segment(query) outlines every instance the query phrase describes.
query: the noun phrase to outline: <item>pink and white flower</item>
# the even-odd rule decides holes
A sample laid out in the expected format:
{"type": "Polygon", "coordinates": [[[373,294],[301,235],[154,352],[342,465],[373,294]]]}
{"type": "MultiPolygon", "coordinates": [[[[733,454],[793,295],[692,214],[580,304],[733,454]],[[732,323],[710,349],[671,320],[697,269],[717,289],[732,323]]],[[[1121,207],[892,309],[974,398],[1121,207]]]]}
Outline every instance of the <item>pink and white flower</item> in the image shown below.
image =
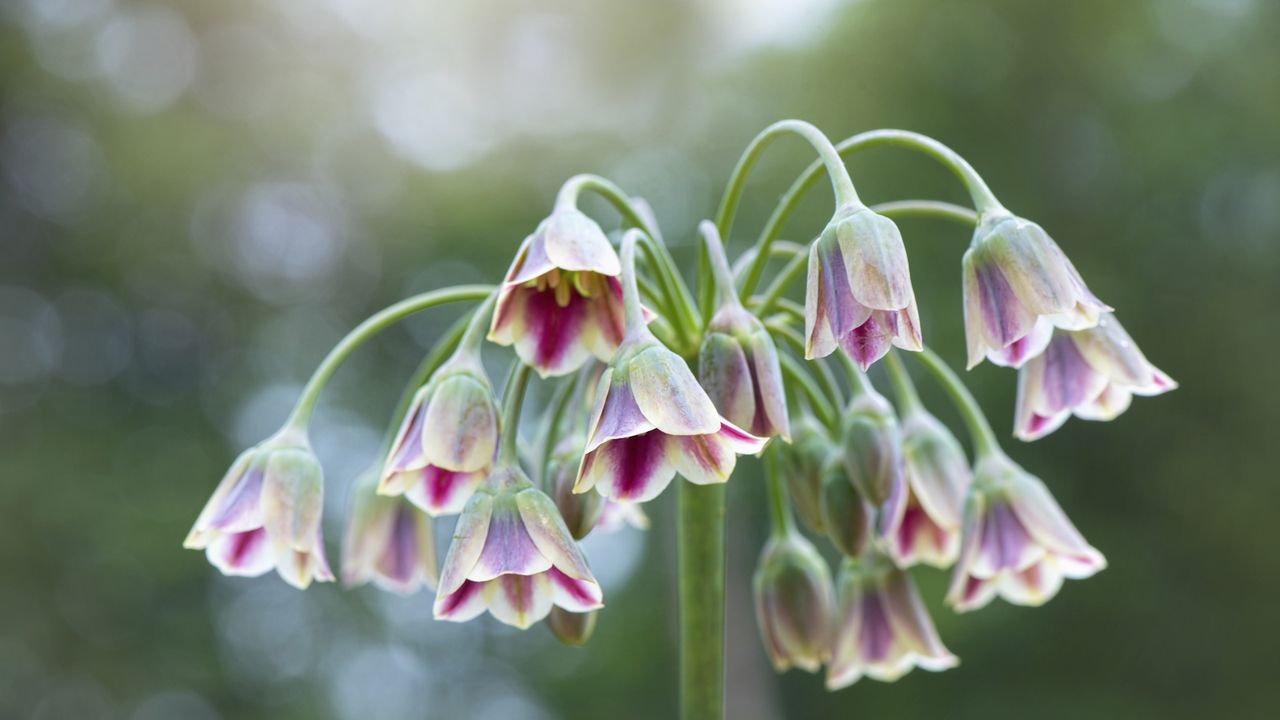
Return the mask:
{"type": "Polygon", "coordinates": [[[325,582],[334,580],[324,552],[320,523],[323,500],[323,472],[303,430],[287,427],[274,436],[241,454],[229,469],[200,514],[184,543],[184,548],[205,550],[209,561],[225,575],[255,577],[275,569],[287,583],[304,590],[313,581],[325,582]]]}
{"type": "Polygon", "coordinates": [[[942,643],[910,577],[887,558],[872,551],[859,560],[847,558],[843,561],[838,582],[838,604],[834,640],[826,681],[829,691],[847,687],[865,676],[879,681],[892,682],[916,667],[931,671],[942,671],[955,666],[959,661],[942,643]]]}
{"type": "Polygon", "coordinates": [[[353,505],[344,539],[342,573],[344,584],[348,586],[362,585],[371,581],[383,589],[405,595],[411,594],[421,587],[435,588],[438,575],[434,536],[430,517],[404,497],[386,497],[376,493],[378,475],[372,471],[358,479],[353,490],[353,505]]]}
{"type": "Polygon", "coordinates": [[[942,423],[922,408],[917,407],[908,412],[902,423],[905,489],[890,505],[886,536],[888,553],[899,567],[908,567],[919,562],[942,568],[950,567],[958,555],[964,498],[971,480],[971,470],[962,446],[942,423]]]}
{"type": "Polygon", "coordinates": [[[997,595],[1014,604],[1036,606],[1048,601],[1059,591],[1064,578],[1084,579],[1105,568],[1106,563],[1101,553],[1087,543],[1040,480],[1030,475],[1002,454],[991,454],[979,460],[965,509],[960,555],[953,572],[947,601],[958,613],[981,608],[997,595]]]}
{"type": "Polygon", "coordinates": [[[810,247],[805,307],[806,359],[825,357],[840,346],[865,370],[893,346],[917,352],[922,348],[920,325],[904,245],[898,228],[892,221],[863,206],[841,209],[810,247]]]}
{"type": "Polygon", "coordinates": [[[699,352],[699,380],[717,409],[731,422],[759,437],[781,436],[785,441],[790,439],[790,427],[779,359],[773,340],[760,320],[748,312],[733,298],[716,312],[709,325],[699,352]]]}
{"type": "Polygon", "coordinates": [[[1178,384],[1149,362],[1113,315],[1101,315],[1095,327],[1076,331],[1055,330],[1045,350],[1022,367],[1019,373],[1018,394],[1015,418],[1015,435],[1024,440],[1035,440],[1056,430],[1072,415],[1085,420],[1111,420],[1126,410],[1134,394],[1146,396],[1157,395],[1176,388],[1178,384]]]}
{"type": "Polygon", "coordinates": [[[519,358],[544,377],[564,375],[581,367],[591,356],[607,363],[624,337],[624,317],[621,287],[617,278],[621,271],[618,257],[603,230],[585,214],[571,207],[555,210],[521,246],[500,291],[488,338],[499,345],[513,346],[519,358]]]}
{"type": "Polygon", "coordinates": [[[514,467],[495,467],[486,484],[473,494],[459,518],[443,568],[434,608],[435,618],[459,622],[470,620],[487,611],[501,622],[524,629],[546,617],[554,605],[579,614],[603,607],[601,589],[592,574],[581,551],[557,511],[554,502],[514,467]]]}
{"type": "Polygon", "coordinates": [[[1015,216],[1002,208],[983,214],[970,246],[963,256],[963,275],[964,309],[969,368],[976,366],[985,357],[995,364],[1017,368],[1042,352],[1048,343],[1054,328],[1077,330],[1093,327],[1101,314],[1112,310],[1090,291],[1073,265],[1059,247],[1039,225],[1015,216]]]}
{"type": "Polygon", "coordinates": [[[499,434],[498,411],[490,383],[478,358],[465,351],[456,355],[436,372],[430,381],[418,391],[396,437],[383,468],[378,494],[403,495],[431,516],[457,514],[483,480],[493,461],[499,434]]]}

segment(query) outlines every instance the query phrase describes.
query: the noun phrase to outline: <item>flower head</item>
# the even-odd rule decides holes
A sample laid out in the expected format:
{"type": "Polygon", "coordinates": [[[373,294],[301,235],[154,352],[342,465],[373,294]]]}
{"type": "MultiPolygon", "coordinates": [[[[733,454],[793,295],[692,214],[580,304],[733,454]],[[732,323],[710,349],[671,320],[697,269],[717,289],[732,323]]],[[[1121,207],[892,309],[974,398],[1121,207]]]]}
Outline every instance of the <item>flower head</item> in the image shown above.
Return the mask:
{"type": "Polygon", "coordinates": [[[907,257],[899,230],[892,221],[863,206],[840,210],[810,248],[805,308],[806,358],[826,357],[840,345],[864,370],[888,352],[891,345],[908,350],[920,350],[922,346],[918,315],[909,273],[907,257]]]}
{"type": "Polygon", "coordinates": [[[385,495],[403,495],[432,516],[454,514],[460,511],[474,490],[483,480],[493,460],[499,433],[498,411],[490,383],[478,358],[468,352],[460,352],[438,370],[427,384],[418,391],[407,413],[384,465],[378,492],[385,495]]]}
{"type": "Polygon", "coordinates": [[[594,412],[574,492],[584,492],[595,486],[608,499],[643,503],[656,497],[678,473],[695,484],[725,483],[735,467],[736,454],[759,453],[766,441],[749,434],[722,417],[683,360],[641,328],[641,332],[629,336],[600,380],[594,412]]]}
{"type": "Polygon", "coordinates": [[[833,646],[826,682],[828,689],[834,690],[849,686],[864,676],[887,682],[894,681],[915,667],[931,671],[941,671],[955,666],[958,661],[942,643],[910,577],[886,558],[873,551],[858,560],[847,558],[843,561],[838,581],[838,608],[833,646]]]}
{"type": "Polygon", "coordinates": [[[241,454],[228,471],[200,514],[184,543],[189,549],[204,549],[210,562],[226,575],[257,577],[275,568],[285,581],[303,590],[313,581],[333,581],[324,551],[320,523],[323,500],[323,472],[303,431],[289,426],[265,441],[241,454]]]}
{"type": "Polygon", "coordinates": [[[842,466],[837,463],[828,463],[821,472],[821,482],[820,509],[823,531],[840,552],[849,557],[857,557],[863,554],[871,540],[873,524],[876,518],[876,509],[870,505],[851,483],[842,466]]]}
{"type": "Polygon", "coordinates": [[[991,454],[979,460],[965,509],[960,554],[954,569],[947,602],[960,612],[981,608],[997,595],[1014,604],[1035,606],[1046,602],[1056,594],[1065,578],[1080,579],[1089,577],[1105,567],[1104,557],[1085,541],[1040,480],[1030,475],[1002,454],[991,454]]]}
{"type": "Polygon", "coordinates": [[[963,284],[969,368],[975,367],[984,357],[997,364],[1017,368],[1044,350],[1054,327],[1070,330],[1086,329],[1096,324],[1100,314],[1112,310],[1092,294],[1068,258],[1040,226],[1002,210],[984,213],[963,260],[963,284]]]}
{"type": "Polygon", "coordinates": [[[834,599],[830,571],[825,561],[812,544],[797,532],[772,536],[766,543],[753,578],[754,599],[758,624],[767,651],[776,670],[781,673],[793,666],[809,672],[816,672],[829,655],[829,635],[834,608],[834,599]]]}
{"type": "Polygon", "coordinates": [[[723,305],[712,318],[699,353],[699,379],[715,406],[727,420],[759,437],[771,437],[777,435],[789,440],[790,430],[779,360],[774,343],[761,321],[734,300],[723,305]]]}
{"type": "Polygon", "coordinates": [[[619,259],[603,230],[585,214],[573,208],[557,208],[522,244],[504,282],[491,323],[489,340],[501,345],[514,346],[518,357],[544,377],[564,375],[580,367],[593,356],[607,363],[625,335],[621,287],[617,279],[621,269],[619,259]]]}
{"type": "Polygon", "coordinates": [[[460,516],[443,566],[434,609],[435,618],[461,622],[469,620],[488,610],[498,621],[524,629],[546,617],[554,605],[573,612],[587,612],[602,607],[602,593],[581,551],[557,511],[552,499],[532,485],[520,470],[511,466],[495,467],[484,486],[476,490],[460,516]]]}
{"type": "Polygon", "coordinates": [[[795,426],[792,443],[780,445],[776,451],[780,461],[781,470],[798,516],[810,529],[819,534],[825,533],[821,507],[824,470],[830,467],[836,453],[826,429],[813,416],[804,416],[795,426]]]}
{"type": "Polygon", "coordinates": [[[901,568],[922,562],[938,567],[950,567],[958,552],[964,497],[971,478],[970,467],[962,446],[942,423],[922,408],[917,407],[909,412],[902,422],[904,467],[906,482],[903,491],[890,504],[886,535],[888,553],[901,568]]]}
{"type": "Polygon", "coordinates": [[[345,586],[356,586],[372,581],[381,588],[404,595],[411,594],[423,586],[434,589],[438,575],[434,536],[430,517],[403,497],[386,497],[376,493],[378,474],[370,471],[357,479],[353,492],[353,503],[343,546],[342,576],[345,586]]]}
{"type": "Polygon", "coordinates": [[[882,506],[903,482],[902,435],[894,410],[887,400],[872,389],[854,398],[842,417],[841,428],[844,444],[844,465],[849,479],[861,495],[874,506],[882,506]]]}
{"type": "Polygon", "coordinates": [[[1071,414],[1086,420],[1112,420],[1129,407],[1133,395],[1156,395],[1176,388],[1177,384],[1148,361],[1112,314],[1108,313],[1099,317],[1097,326],[1083,330],[1071,331],[1056,330],[1044,351],[1024,365],[1019,372],[1017,408],[1015,418],[1015,435],[1024,440],[1034,440],[1049,434],[1062,425],[1071,414]]]}

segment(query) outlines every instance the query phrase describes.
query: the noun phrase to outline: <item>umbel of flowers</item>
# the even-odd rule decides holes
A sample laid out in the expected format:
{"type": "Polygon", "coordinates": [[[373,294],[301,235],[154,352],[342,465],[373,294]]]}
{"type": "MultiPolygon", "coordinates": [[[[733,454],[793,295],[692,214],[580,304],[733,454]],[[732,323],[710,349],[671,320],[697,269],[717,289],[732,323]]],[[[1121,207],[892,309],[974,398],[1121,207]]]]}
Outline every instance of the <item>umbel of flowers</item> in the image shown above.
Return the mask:
{"type": "Polygon", "coordinates": [[[827,688],[841,689],[864,677],[889,682],[916,668],[939,672],[957,664],[931,619],[939,599],[958,613],[980,609],[995,599],[1034,606],[1054,598],[1066,579],[1085,579],[1106,565],[1040,480],[1009,458],[973,396],[953,370],[925,345],[905,240],[893,218],[921,215],[952,219],[975,229],[960,262],[963,292],[952,317],[963,318],[969,368],[985,360],[1018,370],[1013,434],[1024,441],[1044,438],[1071,417],[1111,421],[1126,409],[1134,395],[1157,395],[1177,386],[1150,362],[1045,229],[1005,209],[971,165],[937,140],[902,130],[875,130],[834,144],[807,122],[782,121],[759,133],[734,169],[715,217],[696,229],[697,273],[683,273],[646,203],[598,176],[579,175],[563,184],[552,211],[519,245],[502,283],[451,287],[410,297],[373,314],[339,342],[318,366],[280,430],[237,458],[199,515],[185,542],[227,575],[258,576],[273,570],[296,588],[333,580],[324,540],[324,477],[307,435],[315,400],[344,360],[379,331],[418,312],[444,304],[478,303],[441,337],[406,386],[382,451],[352,490],[340,572],[346,586],[368,583],[405,595],[433,589],[435,618],[463,623],[485,615],[523,630],[543,620],[556,637],[570,646],[588,643],[611,588],[602,588],[578,542],[591,533],[649,526],[641,505],[678,489],[680,707],[684,719],[723,718],[724,592],[746,592],[744,583],[724,583],[725,485],[742,465],[762,466],[771,529],[751,584],[763,649],[776,669],[825,670],[827,688]],[[843,156],[883,144],[916,151],[941,162],[963,182],[974,209],[910,198],[871,207],[860,201],[843,156]],[[747,178],[769,142],[787,134],[805,140],[819,156],[781,198],[753,245],[731,260],[726,251],[747,178]],[[835,200],[826,225],[795,228],[808,245],[777,241],[804,192],[825,173],[835,200]],[[921,399],[900,356],[912,356],[940,385],[963,421],[968,449],[921,399]],[[951,571],[946,598],[923,598],[913,580],[919,565],[951,571]],[[577,207],[584,192],[603,197],[622,218],[615,234],[577,207]],[[440,561],[432,523],[455,517],[450,541],[440,561]],[[537,375],[544,407],[523,411],[530,375],[537,375]],[[507,380],[496,389],[485,368],[499,363],[498,352],[509,361],[507,380]],[[892,389],[893,402],[875,387],[884,378],[892,389]]]}

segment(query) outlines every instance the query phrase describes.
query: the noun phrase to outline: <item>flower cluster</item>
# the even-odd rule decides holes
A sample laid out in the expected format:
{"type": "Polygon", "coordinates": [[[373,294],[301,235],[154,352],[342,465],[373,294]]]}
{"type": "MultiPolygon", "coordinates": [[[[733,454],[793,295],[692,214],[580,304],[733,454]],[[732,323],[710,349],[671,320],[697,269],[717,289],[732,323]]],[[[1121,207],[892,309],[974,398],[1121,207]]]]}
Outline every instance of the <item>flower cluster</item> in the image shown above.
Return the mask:
{"type": "MultiPolygon", "coordinates": [[[[409,298],[370,317],[337,345],[315,373],[282,430],[237,458],[185,540],[226,575],[258,576],[274,568],[292,586],[332,580],[322,535],[323,474],[306,432],[315,398],[344,357],[378,330],[419,310],[450,302],[485,301],[439,341],[408,388],[377,463],[354,483],[342,552],[342,579],[348,587],[370,583],[403,595],[433,589],[435,618],[462,623],[484,614],[522,630],[542,620],[559,640],[579,646],[590,638],[605,594],[578,542],[592,533],[649,525],[641,504],[657,500],[679,475],[698,510],[681,513],[681,543],[723,532],[723,496],[698,487],[727,483],[743,456],[762,456],[772,524],[752,585],[764,648],[776,669],[825,670],[828,689],[844,688],[864,676],[890,682],[916,667],[938,672],[958,663],[941,639],[910,573],[918,564],[951,570],[946,603],[956,611],[976,610],[996,598],[1032,606],[1053,598],[1066,578],[1086,578],[1106,566],[1040,481],[1008,458],[964,383],[924,344],[904,239],[886,207],[878,211],[860,202],[836,149],[813,126],[788,120],[763,132],[734,173],[747,172],[760,144],[782,132],[796,132],[817,147],[837,198],[833,215],[808,246],[769,247],[807,178],[779,206],[756,248],[731,264],[723,245],[743,183],[735,173],[717,221],[700,224],[699,292],[691,293],[646,204],[596,176],[577,176],[563,186],[553,211],[520,245],[501,285],[453,287],[409,298]],[[971,439],[972,453],[924,406],[900,357],[916,356],[954,400],[971,439]],[[626,227],[613,235],[577,207],[577,196],[589,189],[621,211],[626,227]],[[497,393],[485,368],[485,341],[512,354],[510,378],[497,393]],[[550,399],[538,413],[522,412],[531,374],[550,399]],[[443,562],[437,556],[433,523],[457,516],[443,562]],[[777,255],[786,263],[761,295],[754,286],[777,255]],[[867,372],[887,370],[895,402],[878,392],[867,372]],[[808,267],[803,305],[784,295],[808,267]]],[[[1046,231],[1001,207],[969,164],[935,141],[900,130],[857,135],[849,148],[881,139],[925,151],[953,167],[973,195],[978,212],[950,209],[952,216],[972,217],[976,230],[963,259],[963,313],[970,368],[984,360],[1019,370],[1013,434],[1026,441],[1042,438],[1074,415],[1089,420],[1113,420],[1136,395],[1157,395],[1177,385],[1146,358],[1046,231]]],[[[724,570],[709,553],[692,553],[706,564],[682,567],[682,585],[724,570]]]]}

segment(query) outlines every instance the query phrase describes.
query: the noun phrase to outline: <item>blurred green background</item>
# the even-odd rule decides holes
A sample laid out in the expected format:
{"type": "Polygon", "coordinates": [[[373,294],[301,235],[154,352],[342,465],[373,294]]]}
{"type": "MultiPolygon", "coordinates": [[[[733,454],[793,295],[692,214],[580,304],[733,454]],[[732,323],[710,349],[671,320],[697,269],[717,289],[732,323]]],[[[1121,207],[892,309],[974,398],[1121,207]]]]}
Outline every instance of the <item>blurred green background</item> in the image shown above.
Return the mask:
{"type": "MultiPolygon", "coordinates": [[[[1279,709],[1276,432],[1280,425],[1274,366],[1280,340],[1280,4],[1264,0],[980,1],[664,0],[643,3],[234,0],[217,3],[110,0],[6,0],[0,11],[0,719],[663,718],[675,716],[673,494],[655,502],[653,530],[592,538],[587,547],[609,602],[588,649],[561,648],[542,627],[520,634],[487,618],[463,625],[433,623],[429,593],[406,599],[324,585],[299,594],[274,577],[226,580],[179,543],[234,453],[272,431],[325,349],[366,314],[406,294],[456,282],[496,280],[569,174],[598,171],[652,202],[677,256],[688,259],[695,222],[711,214],[736,156],[756,131],[783,116],[811,120],[835,139],[881,125],[929,132],[969,157],[1008,206],[1048,228],[1155,363],[1183,385],[1175,394],[1142,400],[1113,424],[1074,422],[1034,446],[1007,440],[1012,456],[1044,479],[1111,567],[1035,610],[998,603],[964,617],[942,608],[943,573],[915,573],[960,668],[826,694],[818,676],[772,674],[754,628],[748,582],[766,527],[757,469],[747,461],[730,489],[729,710],[730,718],[1273,718],[1279,709]]],[[[313,434],[330,480],[325,532],[335,564],[349,480],[370,464],[402,380],[451,316],[431,311],[369,344],[339,375],[318,410],[313,434]]],[[[963,358],[958,264],[968,233],[934,221],[903,221],[927,340],[956,364],[963,358]]],[[[965,198],[948,173],[909,152],[885,148],[849,162],[864,199],[965,198]]],[[[811,153],[799,141],[773,147],[751,184],[732,245],[740,251],[811,153]]],[[[1010,428],[1015,375],[986,365],[967,375],[998,428],[1010,428]]],[[[830,213],[826,187],[817,187],[786,236],[807,241],[830,213]]],[[[617,222],[604,205],[588,206],[607,225],[617,222]]],[[[940,415],[955,418],[922,382],[940,415]]]]}

